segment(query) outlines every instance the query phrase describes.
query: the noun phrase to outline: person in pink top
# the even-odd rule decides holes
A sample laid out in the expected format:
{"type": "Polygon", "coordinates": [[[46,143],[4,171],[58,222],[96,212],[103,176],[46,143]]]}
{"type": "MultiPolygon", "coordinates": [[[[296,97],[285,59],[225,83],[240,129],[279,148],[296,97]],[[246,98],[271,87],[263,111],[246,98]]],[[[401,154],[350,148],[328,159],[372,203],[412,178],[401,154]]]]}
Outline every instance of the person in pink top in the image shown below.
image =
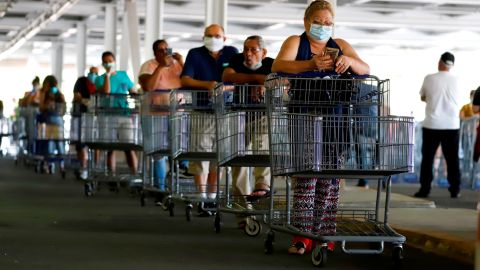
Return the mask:
{"type": "MultiPolygon", "coordinates": [[[[164,40],[156,40],[152,47],[155,58],[149,60],[142,64],[139,74],[139,81],[144,92],[156,91],[158,94],[151,96],[151,102],[157,105],[169,105],[169,94],[172,89],[180,88],[181,86],[180,76],[183,68],[183,57],[178,53],[173,53],[167,42],[164,40]]],[[[154,178],[153,185],[163,191],[165,190],[165,180],[167,172],[166,167],[166,157],[161,158],[156,160],[154,164],[154,178]]],[[[159,205],[161,204],[161,199],[160,197],[156,200],[159,205]]]]}
{"type": "Polygon", "coordinates": [[[183,57],[178,53],[172,53],[171,48],[169,48],[168,43],[164,40],[156,40],[152,46],[155,58],[149,60],[142,64],[140,71],[139,80],[143,90],[145,91],[164,90],[168,90],[178,88],[181,86],[180,76],[183,66],[183,57]]]}

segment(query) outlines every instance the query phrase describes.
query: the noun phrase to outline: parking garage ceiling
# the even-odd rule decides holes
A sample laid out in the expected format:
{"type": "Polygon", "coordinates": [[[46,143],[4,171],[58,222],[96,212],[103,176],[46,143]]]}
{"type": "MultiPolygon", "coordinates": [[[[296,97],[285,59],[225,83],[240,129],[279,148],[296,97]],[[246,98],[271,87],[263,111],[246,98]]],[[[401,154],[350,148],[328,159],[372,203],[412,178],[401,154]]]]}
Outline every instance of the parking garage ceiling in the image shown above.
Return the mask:
{"type": "MultiPolygon", "coordinates": [[[[402,47],[425,48],[436,46],[448,39],[447,48],[464,50],[477,49],[480,43],[480,0],[337,0],[336,21],[336,35],[348,40],[357,47],[393,46],[402,47]],[[438,37],[449,37],[442,40],[438,37]]],[[[116,4],[118,9],[118,36],[121,36],[124,1],[90,0],[71,0],[72,4],[65,7],[59,5],[60,0],[0,0],[0,51],[5,51],[20,35],[34,26],[42,24],[8,57],[12,58],[27,58],[30,54],[48,55],[47,50],[52,41],[63,40],[66,54],[75,56],[76,36],[76,24],[83,21],[87,26],[88,44],[87,54],[98,56],[104,43],[104,13],[106,4],[116,4]],[[60,13],[58,17],[51,12],[60,13]]],[[[308,0],[228,0],[227,21],[227,35],[233,45],[239,47],[246,36],[253,34],[261,34],[266,40],[267,44],[273,51],[278,50],[283,40],[289,35],[302,33],[303,29],[303,13],[308,0]]],[[[186,50],[200,45],[204,25],[205,9],[205,0],[165,0],[164,19],[164,37],[178,50],[186,50]]],[[[145,13],[146,0],[137,0],[141,46],[143,48],[145,13]]]]}

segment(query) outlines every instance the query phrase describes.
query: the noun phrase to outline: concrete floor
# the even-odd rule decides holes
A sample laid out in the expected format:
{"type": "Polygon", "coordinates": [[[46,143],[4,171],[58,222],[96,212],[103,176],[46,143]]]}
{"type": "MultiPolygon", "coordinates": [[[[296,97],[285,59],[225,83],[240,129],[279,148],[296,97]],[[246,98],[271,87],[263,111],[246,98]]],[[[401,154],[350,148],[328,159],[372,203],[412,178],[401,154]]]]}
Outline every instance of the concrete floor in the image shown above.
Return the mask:
{"type": "MultiPolygon", "coordinates": [[[[194,217],[191,222],[187,222],[180,205],[177,205],[177,215],[173,218],[150,202],[144,207],[140,207],[139,197],[131,197],[124,189],[119,195],[103,189],[93,198],[83,197],[83,184],[74,180],[71,174],[63,181],[59,175],[46,175],[34,174],[32,167],[28,169],[22,165],[15,166],[12,160],[0,160],[0,269],[103,269],[210,269],[243,269],[312,269],[309,256],[298,257],[285,254],[291,237],[277,232],[274,254],[266,256],[263,251],[263,234],[255,238],[248,237],[241,231],[235,228],[232,216],[225,215],[225,223],[220,234],[216,234],[213,229],[213,218],[202,218],[194,217]]],[[[331,255],[328,265],[328,269],[391,269],[391,258],[388,250],[382,256],[346,255],[338,249],[331,255]]],[[[405,269],[461,269],[470,269],[470,266],[416,250],[406,249],[407,259],[405,269]]]]}

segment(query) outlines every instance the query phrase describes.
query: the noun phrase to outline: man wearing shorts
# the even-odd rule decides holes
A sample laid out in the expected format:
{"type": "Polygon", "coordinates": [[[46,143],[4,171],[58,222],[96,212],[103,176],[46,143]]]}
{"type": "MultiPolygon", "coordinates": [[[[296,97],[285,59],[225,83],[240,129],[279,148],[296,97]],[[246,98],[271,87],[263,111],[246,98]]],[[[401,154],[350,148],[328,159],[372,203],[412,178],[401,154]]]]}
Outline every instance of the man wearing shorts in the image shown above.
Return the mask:
{"type": "MultiPolygon", "coordinates": [[[[185,63],[181,79],[183,87],[188,88],[210,90],[212,96],[216,83],[222,81],[222,74],[224,69],[228,64],[231,57],[239,51],[235,47],[223,45],[226,39],[223,27],[217,24],[212,24],[205,28],[204,35],[204,46],[191,49],[188,54],[185,63]]],[[[214,199],[216,195],[216,185],[217,175],[215,162],[203,161],[200,162],[194,161],[189,162],[189,172],[194,174],[195,183],[202,198],[214,199]],[[209,188],[207,189],[207,183],[209,188]]],[[[192,125],[193,131],[200,128],[202,134],[208,134],[211,136],[203,136],[196,138],[198,141],[190,142],[190,144],[195,143],[199,151],[210,151],[215,149],[216,140],[215,135],[215,118],[212,113],[209,117],[205,115],[205,121],[201,121],[196,127],[192,125]]],[[[203,111],[198,114],[205,114],[203,111]]]]}

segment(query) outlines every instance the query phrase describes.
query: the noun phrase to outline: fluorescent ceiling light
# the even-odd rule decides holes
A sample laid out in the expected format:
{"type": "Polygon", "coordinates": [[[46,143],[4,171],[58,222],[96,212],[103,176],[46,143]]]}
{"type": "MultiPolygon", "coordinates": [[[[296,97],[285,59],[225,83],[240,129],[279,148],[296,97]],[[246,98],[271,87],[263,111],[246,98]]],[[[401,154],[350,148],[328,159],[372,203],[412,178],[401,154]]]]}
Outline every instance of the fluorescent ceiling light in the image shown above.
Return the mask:
{"type": "Polygon", "coordinates": [[[267,30],[275,30],[280,29],[285,27],[287,25],[284,23],[277,23],[272,25],[271,25],[265,28],[267,30]]]}

